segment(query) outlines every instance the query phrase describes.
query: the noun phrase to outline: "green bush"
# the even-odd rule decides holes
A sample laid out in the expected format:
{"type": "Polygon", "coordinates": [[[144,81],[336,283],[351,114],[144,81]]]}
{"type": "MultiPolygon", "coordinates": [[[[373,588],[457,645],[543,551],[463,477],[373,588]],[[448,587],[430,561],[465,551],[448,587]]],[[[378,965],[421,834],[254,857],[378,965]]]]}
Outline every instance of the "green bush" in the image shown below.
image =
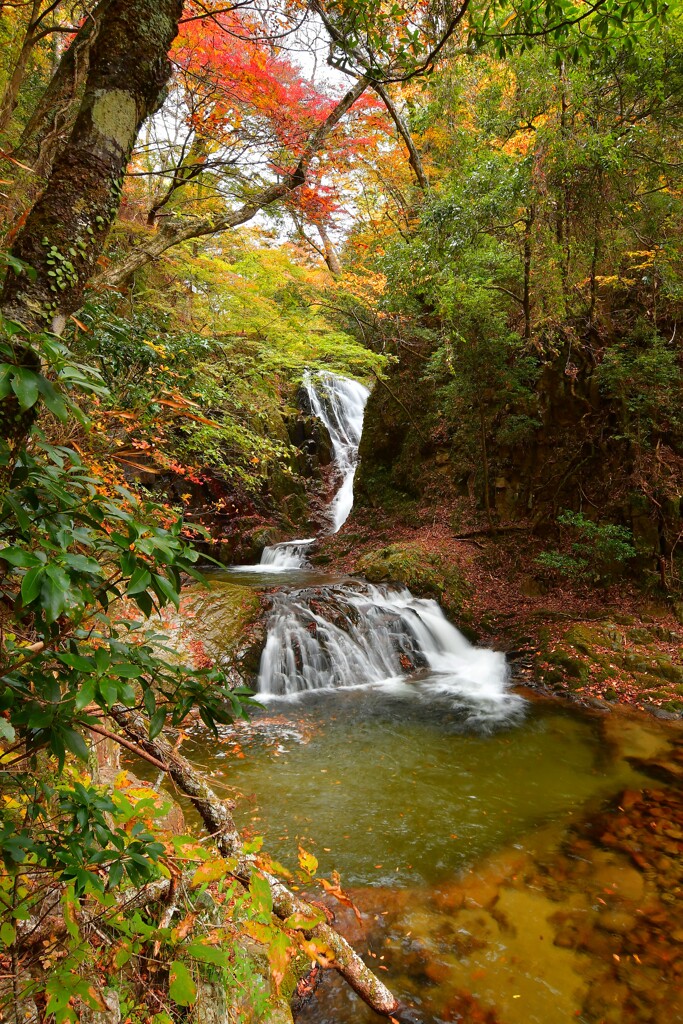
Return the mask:
{"type": "Polygon", "coordinates": [[[584,513],[565,510],[557,519],[557,523],[566,529],[568,550],[555,550],[542,552],[536,560],[539,564],[569,578],[589,580],[596,582],[608,582],[623,573],[627,563],[637,555],[630,529],[613,523],[601,524],[589,519],[584,513]]]}

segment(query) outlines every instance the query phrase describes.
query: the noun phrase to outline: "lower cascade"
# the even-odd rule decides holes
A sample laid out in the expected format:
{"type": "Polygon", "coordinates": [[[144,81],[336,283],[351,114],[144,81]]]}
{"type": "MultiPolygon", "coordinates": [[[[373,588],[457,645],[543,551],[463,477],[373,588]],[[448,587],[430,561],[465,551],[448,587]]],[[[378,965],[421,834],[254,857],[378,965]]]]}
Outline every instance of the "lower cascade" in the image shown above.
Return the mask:
{"type": "Polygon", "coordinates": [[[521,712],[524,700],[508,692],[508,670],[503,653],[474,647],[446,619],[435,601],[415,598],[407,589],[397,590],[356,581],[274,594],[267,638],[260,665],[258,691],[262,697],[281,697],[330,688],[376,685],[418,685],[421,692],[452,694],[469,717],[493,721],[510,718],[521,712]]]}

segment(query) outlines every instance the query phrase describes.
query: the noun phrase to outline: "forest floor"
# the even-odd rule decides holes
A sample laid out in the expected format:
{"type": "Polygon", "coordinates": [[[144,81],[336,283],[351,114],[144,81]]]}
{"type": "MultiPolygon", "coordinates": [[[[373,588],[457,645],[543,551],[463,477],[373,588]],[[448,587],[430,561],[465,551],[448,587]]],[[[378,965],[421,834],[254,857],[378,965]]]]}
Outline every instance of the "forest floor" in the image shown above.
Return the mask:
{"type": "Polygon", "coordinates": [[[683,607],[654,592],[649,593],[633,579],[606,586],[567,580],[538,564],[537,558],[549,543],[532,535],[530,525],[514,524],[490,533],[485,517],[462,500],[414,510],[403,522],[379,509],[357,508],[339,533],[320,542],[318,559],[345,573],[361,572],[371,580],[403,583],[417,595],[438,598],[447,615],[478,643],[508,651],[515,681],[592,705],[615,702],[647,710],[661,717],[683,717],[683,607]]]}

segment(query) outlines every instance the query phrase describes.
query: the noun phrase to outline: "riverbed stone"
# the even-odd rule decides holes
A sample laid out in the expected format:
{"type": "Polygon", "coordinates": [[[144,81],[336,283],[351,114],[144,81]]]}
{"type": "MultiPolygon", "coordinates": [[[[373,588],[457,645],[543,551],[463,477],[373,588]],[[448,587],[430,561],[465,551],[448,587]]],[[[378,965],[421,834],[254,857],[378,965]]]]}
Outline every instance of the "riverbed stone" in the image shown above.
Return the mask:
{"type": "Polygon", "coordinates": [[[637,925],[637,920],[634,915],[621,910],[606,910],[598,915],[597,923],[599,927],[605,931],[623,935],[628,933],[637,925]]]}
{"type": "Polygon", "coordinates": [[[608,894],[617,896],[625,900],[637,903],[642,900],[645,889],[645,882],[642,873],[628,864],[625,860],[617,859],[600,851],[596,851],[593,861],[595,869],[592,882],[592,888],[600,890],[605,890],[608,894]]]}

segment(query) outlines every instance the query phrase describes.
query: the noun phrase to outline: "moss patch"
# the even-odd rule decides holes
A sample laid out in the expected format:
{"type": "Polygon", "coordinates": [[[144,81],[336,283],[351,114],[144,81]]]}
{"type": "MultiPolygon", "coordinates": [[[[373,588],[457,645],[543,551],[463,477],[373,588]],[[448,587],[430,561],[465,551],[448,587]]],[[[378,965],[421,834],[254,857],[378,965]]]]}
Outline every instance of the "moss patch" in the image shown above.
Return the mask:
{"type": "Polygon", "coordinates": [[[368,552],[357,561],[355,571],[374,583],[394,583],[404,585],[416,596],[436,599],[441,605],[445,613],[460,622],[470,620],[467,604],[471,594],[469,585],[459,569],[438,553],[427,551],[420,543],[395,544],[368,552]]]}
{"type": "Polygon", "coordinates": [[[623,700],[625,696],[630,703],[654,706],[676,713],[683,708],[681,698],[683,667],[680,663],[680,649],[669,636],[663,637],[655,625],[649,629],[641,624],[631,626],[605,619],[595,623],[575,623],[566,627],[555,625],[539,630],[535,670],[540,681],[554,688],[609,700],[623,700]],[[668,640],[668,650],[663,649],[668,640]]]}

